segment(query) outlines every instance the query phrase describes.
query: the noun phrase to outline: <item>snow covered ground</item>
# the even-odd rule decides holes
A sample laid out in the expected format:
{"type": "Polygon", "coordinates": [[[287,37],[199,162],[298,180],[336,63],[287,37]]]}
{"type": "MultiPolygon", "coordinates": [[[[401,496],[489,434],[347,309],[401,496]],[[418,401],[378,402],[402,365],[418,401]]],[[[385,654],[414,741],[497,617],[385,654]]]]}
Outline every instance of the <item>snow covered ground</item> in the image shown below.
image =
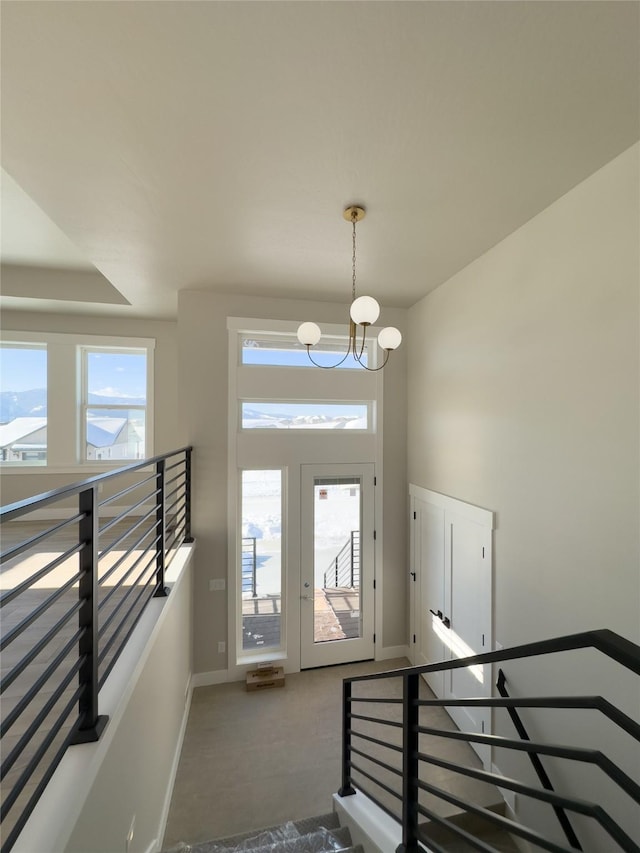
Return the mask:
{"type": "MultiPolygon", "coordinates": [[[[282,529],[280,486],[280,471],[244,471],[243,479],[242,537],[256,537],[257,569],[257,595],[280,594],[281,575],[282,529]]],[[[319,498],[320,489],[316,487],[314,574],[316,587],[322,587],[324,572],[349,538],[352,530],[358,530],[360,526],[360,513],[359,488],[346,485],[322,485],[321,489],[327,496],[319,498]]]]}

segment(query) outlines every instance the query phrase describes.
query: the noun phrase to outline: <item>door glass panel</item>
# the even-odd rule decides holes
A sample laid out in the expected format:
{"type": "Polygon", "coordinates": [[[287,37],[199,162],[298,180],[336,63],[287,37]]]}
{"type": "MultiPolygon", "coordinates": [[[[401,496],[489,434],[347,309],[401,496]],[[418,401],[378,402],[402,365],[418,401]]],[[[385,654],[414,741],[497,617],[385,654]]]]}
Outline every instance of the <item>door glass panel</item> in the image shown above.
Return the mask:
{"type": "Polygon", "coordinates": [[[360,477],[340,478],[323,478],[315,477],[314,485],[314,643],[358,638],[362,637],[362,621],[360,591],[360,537],[362,492],[360,477]]]}
{"type": "Polygon", "coordinates": [[[255,652],[282,647],[282,470],[243,470],[242,475],[242,530],[241,553],[242,652],[255,652]]]}

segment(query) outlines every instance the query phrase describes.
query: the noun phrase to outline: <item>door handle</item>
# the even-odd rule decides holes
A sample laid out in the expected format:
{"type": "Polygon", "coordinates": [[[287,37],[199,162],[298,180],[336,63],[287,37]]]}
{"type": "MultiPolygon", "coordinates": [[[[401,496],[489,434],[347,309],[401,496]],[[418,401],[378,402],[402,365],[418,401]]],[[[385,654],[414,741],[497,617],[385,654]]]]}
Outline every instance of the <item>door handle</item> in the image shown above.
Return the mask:
{"type": "Polygon", "coordinates": [[[416,572],[412,572],[414,571],[410,572],[411,578],[412,576],[414,583],[416,580],[416,572]]]}
{"type": "Polygon", "coordinates": [[[431,613],[439,618],[443,623],[445,627],[450,628],[451,624],[449,617],[444,616],[442,611],[438,610],[437,612],[430,608],[431,613]]]}
{"type": "Polygon", "coordinates": [[[311,596],[307,594],[304,594],[299,597],[304,600],[309,600],[311,596]]]}

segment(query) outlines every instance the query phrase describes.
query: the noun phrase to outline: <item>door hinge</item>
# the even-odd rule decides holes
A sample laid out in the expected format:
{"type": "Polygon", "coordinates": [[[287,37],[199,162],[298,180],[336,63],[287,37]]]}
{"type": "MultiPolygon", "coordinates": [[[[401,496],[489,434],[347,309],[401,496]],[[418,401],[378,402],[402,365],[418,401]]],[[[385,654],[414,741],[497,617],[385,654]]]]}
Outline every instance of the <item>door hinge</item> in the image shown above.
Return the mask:
{"type": "Polygon", "coordinates": [[[484,721],[481,721],[481,729],[483,735],[485,731],[485,725],[484,721]]]}
{"type": "Polygon", "coordinates": [[[373,532],[373,539],[376,540],[377,538],[377,534],[375,529],[373,532]]]}
{"type": "Polygon", "coordinates": [[[417,518],[417,513],[415,510],[413,513],[413,519],[416,520],[417,518]]]}
{"type": "Polygon", "coordinates": [[[485,636],[483,632],[482,637],[482,645],[484,648],[485,642],[485,636]]]}
{"type": "Polygon", "coordinates": [[[416,642],[416,634],[413,634],[413,644],[417,643],[416,642]]]}
{"type": "Polygon", "coordinates": [[[485,556],[485,548],[483,545],[482,552],[482,557],[484,560],[485,556]]]}
{"type": "Polygon", "coordinates": [[[373,637],[373,641],[375,644],[376,640],[376,635],[374,632],[373,637]]]}
{"type": "Polygon", "coordinates": [[[378,477],[374,476],[374,486],[378,485],[377,484],[377,478],[378,477]]]}
{"type": "Polygon", "coordinates": [[[374,578],[373,583],[373,587],[375,591],[376,588],[376,581],[374,578]]]}

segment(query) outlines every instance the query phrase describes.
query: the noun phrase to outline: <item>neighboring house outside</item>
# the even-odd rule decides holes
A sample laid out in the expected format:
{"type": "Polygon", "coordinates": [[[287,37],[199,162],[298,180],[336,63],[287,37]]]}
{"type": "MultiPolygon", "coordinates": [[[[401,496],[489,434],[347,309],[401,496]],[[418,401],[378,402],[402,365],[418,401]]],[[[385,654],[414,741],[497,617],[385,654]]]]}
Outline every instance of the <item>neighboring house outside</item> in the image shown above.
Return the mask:
{"type": "Polygon", "coordinates": [[[2,462],[28,462],[33,463],[46,461],[47,439],[47,417],[19,417],[7,423],[0,424],[0,458],[2,462]]]}
{"type": "Polygon", "coordinates": [[[123,460],[144,458],[145,450],[144,430],[127,418],[99,417],[88,419],[86,427],[86,460],[99,460],[106,459],[123,460]]]}

